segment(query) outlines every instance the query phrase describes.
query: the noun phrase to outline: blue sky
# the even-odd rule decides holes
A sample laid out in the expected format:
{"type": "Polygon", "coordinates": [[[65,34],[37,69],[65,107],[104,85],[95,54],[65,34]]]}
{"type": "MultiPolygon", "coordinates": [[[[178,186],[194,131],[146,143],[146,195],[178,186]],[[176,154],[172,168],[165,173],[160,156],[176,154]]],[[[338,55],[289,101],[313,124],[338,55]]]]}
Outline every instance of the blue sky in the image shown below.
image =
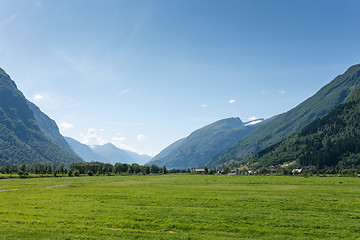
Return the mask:
{"type": "Polygon", "coordinates": [[[109,142],[128,150],[154,155],[173,142],[210,123],[228,117],[240,117],[244,122],[253,117],[267,118],[291,109],[309,97],[353,64],[360,63],[360,2],[347,0],[330,1],[314,0],[233,1],[191,0],[120,0],[114,1],[70,0],[0,0],[0,65],[12,78],[27,98],[35,103],[59,125],[62,134],[88,144],[102,144],[109,142]]]}

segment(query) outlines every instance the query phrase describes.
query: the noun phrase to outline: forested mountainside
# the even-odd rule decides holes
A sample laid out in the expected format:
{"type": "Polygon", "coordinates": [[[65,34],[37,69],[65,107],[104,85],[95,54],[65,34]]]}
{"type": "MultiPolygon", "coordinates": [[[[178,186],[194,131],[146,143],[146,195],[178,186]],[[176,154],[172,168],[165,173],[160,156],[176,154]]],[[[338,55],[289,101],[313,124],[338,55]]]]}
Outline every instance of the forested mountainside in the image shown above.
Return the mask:
{"type": "Polygon", "coordinates": [[[238,141],[230,148],[225,150],[216,157],[207,163],[207,166],[214,166],[235,161],[240,161],[250,156],[263,149],[279,142],[289,137],[299,131],[309,123],[323,116],[329,111],[346,100],[350,96],[360,87],[360,65],[359,64],[350,67],[344,74],[338,76],[332,81],[321,89],[314,95],[303,102],[291,110],[276,117],[271,121],[263,125],[253,132],[242,138],[238,141]]]}
{"type": "Polygon", "coordinates": [[[349,98],[346,102],[338,106],[323,117],[314,121],[305,127],[298,133],[280,143],[269,147],[261,151],[249,160],[259,166],[267,166],[288,163],[296,163],[299,167],[310,166],[316,168],[317,170],[326,168],[329,173],[340,173],[345,170],[352,169],[356,169],[360,171],[360,89],[354,95],[349,98]]]}
{"type": "Polygon", "coordinates": [[[81,162],[82,160],[76,156],[68,152],[59,146],[44,134],[36,122],[33,111],[30,108],[26,99],[22,93],[18,90],[16,85],[5,71],[0,68],[0,166],[6,163],[13,164],[23,164],[21,163],[32,164],[38,162],[44,162],[56,165],[63,163],[68,165],[73,162],[81,162]]]}

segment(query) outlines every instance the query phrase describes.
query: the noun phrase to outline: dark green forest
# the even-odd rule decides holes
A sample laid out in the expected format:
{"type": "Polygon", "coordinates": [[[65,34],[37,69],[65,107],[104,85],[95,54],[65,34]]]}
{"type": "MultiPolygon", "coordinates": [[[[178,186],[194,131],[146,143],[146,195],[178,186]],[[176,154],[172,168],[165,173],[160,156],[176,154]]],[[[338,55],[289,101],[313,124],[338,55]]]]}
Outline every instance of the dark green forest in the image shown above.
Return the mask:
{"type": "Polygon", "coordinates": [[[5,174],[17,174],[21,177],[27,177],[31,174],[38,174],[42,175],[47,174],[51,174],[55,176],[62,174],[63,175],[74,176],[87,175],[91,176],[96,175],[116,175],[114,174],[128,175],[139,174],[137,175],[158,174],[164,174],[168,173],[166,167],[160,167],[154,164],[149,166],[145,165],[133,164],[117,163],[113,165],[108,163],[94,162],[82,162],[78,163],[72,163],[69,168],[66,168],[64,164],[60,164],[56,166],[53,166],[49,163],[36,163],[29,165],[24,163],[20,165],[16,164],[12,164],[6,163],[0,167],[0,173],[5,174]]]}
{"type": "Polygon", "coordinates": [[[280,143],[271,146],[257,153],[250,161],[256,165],[266,167],[272,165],[295,162],[297,166],[312,168],[316,170],[326,170],[327,173],[345,173],[348,171],[356,171],[360,172],[360,89],[354,95],[349,98],[346,102],[338,106],[323,117],[314,121],[305,127],[298,133],[280,143]]]}

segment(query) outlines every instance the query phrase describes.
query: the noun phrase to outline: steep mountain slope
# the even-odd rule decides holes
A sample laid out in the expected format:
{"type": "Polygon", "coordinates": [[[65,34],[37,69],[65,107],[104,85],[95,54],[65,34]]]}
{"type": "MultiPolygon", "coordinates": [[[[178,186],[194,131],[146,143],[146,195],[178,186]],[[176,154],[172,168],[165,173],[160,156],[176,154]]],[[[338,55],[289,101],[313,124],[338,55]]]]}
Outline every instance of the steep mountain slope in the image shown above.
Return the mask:
{"type": "Polygon", "coordinates": [[[338,106],[323,117],[314,121],[305,127],[298,133],[287,139],[260,152],[251,159],[251,162],[255,162],[259,166],[266,166],[295,161],[299,166],[313,166],[320,170],[324,168],[332,169],[332,172],[336,172],[340,173],[345,169],[356,169],[360,170],[360,89],[354,95],[349,98],[346,102],[338,106]]]}
{"type": "Polygon", "coordinates": [[[28,106],[27,101],[21,92],[17,89],[16,85],[4,71],[0,68],[0,165],[5,163],[16,164],[20,164],[24,163],[31,164],[37,162],[46,162],[55,165],[62,163],[64,163],[68,165],[73,162],[80,162],[82,160],[76,156],[66,151],[57,145],[42,132],[36,122],[33,111],[28,106]]]}
{"type": "Polygon", "coordinates": [[[98,162],[108,162],[108,160],[106,158],[95,153],[88,145],[84,144],[83,144],[72,138],[68,137],[64,137],[67,142],[70,146],[73,151],[81,158],[85,161],[88,162],[93,162],[91,161],[98,162]]]}
{"type": "Polygon", "coordinates": [[[200,167],[204,166],[211,158],[232,145],[239,139],[250,133],[262,124],[246,125],[238,118],[228,118],[213,123],[195,131],[186,138],[177,142],[165,149],[166,153],[163,152],[159,154],[165,155],[164,157],[159,159],[156,155],[154,158],[149,164],[153,163],[160,166],[164,165],[168,168],[177,168],[184,169],[182,168],[200,167]]]}
{"type": "Polygon", "coordinates": [[[179,148],[186,138],[183,138],[176,141],[164,149],[158,154],[152,158],[150,162],[147,163],[147,165],[151,164],[156,161],[160,159],[164,158],[170,154],[172,152],[178,148],[179,148]]]}
{"type": "Polygon", "coordinates": [[[37,123],[40,128],[45,134],[46,136],[52,140],[58,145],[70,153],[74,153],[71,148],[65,140],[63,136],[60,134],[59,129],[57,125],[54,120],[51,119],[36,106],[36,105],[29,101],[27,101],[28,104],[31,110],[33,111],[36,123],[37,123]]]}
{"type": "Polygon", "coordinates": [[[345,101],[347,97],[351,96],[360,86],[360,65],[354,65],[347,70],[344,74],[338,76],[331,82],[321,89],[314,95],[293,109],[285,113],[278,116],[268,123],[260,127],[252,133],[236,142],[233,146],[220,154],[209,162],[206,164],[209,166],[215,166],[226,162],[237,161],[241,160],[256,153],[257,152],[290,136],[297,132],[312,121],[321,117],[336,106],[345,101]]]}

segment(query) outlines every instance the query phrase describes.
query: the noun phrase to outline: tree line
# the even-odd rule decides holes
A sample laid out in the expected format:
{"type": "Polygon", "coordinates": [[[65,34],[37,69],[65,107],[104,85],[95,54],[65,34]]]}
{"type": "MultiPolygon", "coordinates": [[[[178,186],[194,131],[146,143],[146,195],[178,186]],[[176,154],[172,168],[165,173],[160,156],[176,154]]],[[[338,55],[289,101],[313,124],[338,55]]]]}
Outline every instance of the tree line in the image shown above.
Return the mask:
{"type": "Polygon", "coordinates": [[[69,170],[74,174],[89,174],[87,175],[101,174],[99,175],[105,174],[109,175],[110,174],[138,174],[142,175],[153,174],[166,174],[167,170],[165,166],[161,167],[157,166],[158,165],[153,164],[149,166],[145,165],[141,165],[134,163],[133,164],[117,163],[113,165],[108,163],[94,162],[85,162],[80,163],[72,163],[69,170]]]}
{"type": "Polygon", "coordinates": [[[72,163],[67,169],[63,163],[57,166],[53,166],[49,163],[35,163],[31,165],[28,165],[24,163],[20,165],[7,163],[2,165],[0,168],[0,173],[5,174],[18,174],[21,176],[25,176],[29,174],[52,174],[55,176],[59,174],[65,174],[69,176],[78,176],[86,174],[90,176],[95,175],[110,175],[119,174],[128,175],[137,174],[141,175],[154,174],[164,174],[168,173],[166,166],[160,167],[154,164],[149,166],[145,165],[133,164],[117,163],[113,165],[108,163],[94,162],[83,162],[79,163],[72,163]]]}

